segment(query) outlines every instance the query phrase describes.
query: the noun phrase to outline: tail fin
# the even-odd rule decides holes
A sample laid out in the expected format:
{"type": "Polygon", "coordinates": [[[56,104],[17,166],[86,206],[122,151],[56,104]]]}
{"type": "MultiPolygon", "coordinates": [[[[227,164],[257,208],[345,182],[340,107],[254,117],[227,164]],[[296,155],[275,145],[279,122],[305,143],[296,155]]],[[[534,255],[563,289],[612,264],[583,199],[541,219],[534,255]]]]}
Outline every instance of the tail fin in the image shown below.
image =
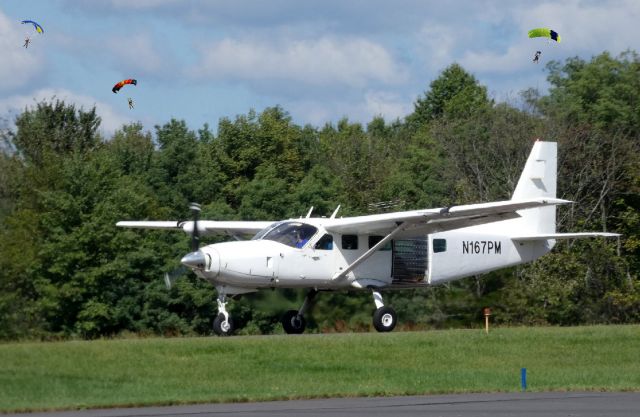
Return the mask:
{"type": "MultiPolygon", "coordinates": [[[[556,197],[557,173],[557,144],[553,142],[536,141],[526,163],[511,200],[519,200],[537,197],[556,197]]],[[[543,207],[523,210],[519,213],[521,217],[520,221],[524,229],[532,233],[555,233],[556,227],[556,206],[543,207]]]]}

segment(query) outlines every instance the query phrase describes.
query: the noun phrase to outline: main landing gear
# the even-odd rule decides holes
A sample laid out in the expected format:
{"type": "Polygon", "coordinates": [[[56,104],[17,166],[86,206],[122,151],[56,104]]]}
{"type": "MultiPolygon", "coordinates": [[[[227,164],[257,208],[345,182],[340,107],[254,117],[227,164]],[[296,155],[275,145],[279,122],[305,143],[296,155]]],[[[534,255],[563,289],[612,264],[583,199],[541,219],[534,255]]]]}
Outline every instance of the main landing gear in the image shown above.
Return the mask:
{"type": "Polygon", "coordinates": [[[306,322],[304,315],[309,309],[311,306],[314,298],[318,291],[316,290],[310,290],[305,299],[303,304],[299,310],[290,310],[285,313],[282,318],[282,323],[284,330],[287,334],[299,334],[303,333],[306,327],[306,322]]]}
{"type": "Polygon", "coordinates": [[[372,291],[373,296],[376,309],[373,315],[373,325],[375,329],[379,332],[388,332],[392,331],[395,327],[397,323],[397,315],[394,309],[388,306],[384,305],[381,294],[376,291],[372,291]]]}
{"type": "Polygon", "coordinates": [[[213,327],[214,333],[220,336],[229,336],[235,330],[234,326],[233,321],[226,310],[226,295],[223,291],[219,291],[217,300],[218,306],[218,315],[214,320],[213,327]]]}
{"type": "MultiPolygon", "coordinates": [[[[299,334],[303,333],[306,327],[306,322],[304,315],[312,305],[313,300],[317,293],[317,290],[311,290],[307,295],[303,304],[299,310],[290,310],[285,313],[282,318],[282,324],[284,329],[287,334],[299,334]]],[[[376,291],[372,291],[373,296],[376,307],[373,317],[373,324],[375,329],[379,332],[389,332],[393,330],[397,323],[397,315],[394,309],[388,306],[385,306],[380,293],[376,291]]]]}
{"type": "MultiPolygon", "coordinates": [[[[317,290],[310,290],[305,298],[303,304],[299,310],[290,310],[285,313],[282,318],[282,323],[284,330],[287,334],[299,334],[303,333],[306,327],[306,321],[304,316],[312,306],[314,299],[318,292],[317,290]]],[[[381,294],[376,291],[372,291],[372,293],[376,309],[373,315],[373,326],[379,332],[389,332],[394,329],[397,323],[397,315],[394,309],[384,304],[381,294]]],[[[213,323],[213,329],[215,333],[220,336],[227,336],[232,334],[235,329],[233,321],[226,309],[226,305],[227,301],[225,292],[219,289],[217,302],[218,304],[218,314],[213,323]]]]}

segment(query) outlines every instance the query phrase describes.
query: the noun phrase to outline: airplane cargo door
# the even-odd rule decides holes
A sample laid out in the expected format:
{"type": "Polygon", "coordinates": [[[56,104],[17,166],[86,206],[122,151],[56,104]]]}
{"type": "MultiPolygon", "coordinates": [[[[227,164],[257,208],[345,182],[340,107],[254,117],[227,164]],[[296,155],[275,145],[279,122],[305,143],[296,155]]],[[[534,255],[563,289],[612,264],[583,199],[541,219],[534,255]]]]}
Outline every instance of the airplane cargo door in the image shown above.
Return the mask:
{"type": "Polygon", "coordinates": [[[392,285],[412,285],[425,283],[428,267],[428,237],[411,239],[394,240],[392,247],[392,285]]]}

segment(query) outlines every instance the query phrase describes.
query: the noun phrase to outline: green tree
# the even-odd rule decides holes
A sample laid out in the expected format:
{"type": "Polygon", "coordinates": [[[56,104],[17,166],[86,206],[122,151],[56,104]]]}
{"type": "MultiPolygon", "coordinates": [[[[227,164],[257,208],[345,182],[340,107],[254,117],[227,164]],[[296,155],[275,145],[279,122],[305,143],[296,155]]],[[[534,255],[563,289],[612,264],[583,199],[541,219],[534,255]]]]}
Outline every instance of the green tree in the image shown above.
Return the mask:
{"type": "Polygon", "coordinates": [[[628,132],[636,136],[640,133],[640,101],[637,94],[640,89],[640,58],[635,51],[627,51],[614,58],[607,51],[592,58],[589,62],[577,57],[568,59],[563,63],[554,60],[547,65],[549,73],[548,79],[552,86],[547,96],[541,98],[538,104],[543,114],[565,120],[571,124],[590,124],[610,132],[619,131],[628,132]]]}
{"type": "Polygon", "coordinates": [[[407,117],[407,123],[416,129],[427,124],[433,120],[444,116],[456,118],[463,118],[478,111],[482,111],[492,105],[492,101],[488,98],[486,87],[479,84],[475,77],[467,72],[459,64],[455,63],[445,69],[430,85],[429,90],[419,97],[414,105],[414,112],[407,117]]]}
{"type": "Polygon", "coordinates": [[[277,173],[278,177],[289,183],[299,182],[311,165],[311,155],[305,155],[306,150],[313,149],[315,142],[315,130],[308,128],[303,129],[292,123],[290,115],[279,107],[266,108],[259,116],[253,109],[247,116],[237,116],[234,121],[224,118],[219,123],[217,139],[213,143],[216,162],[228,179],[223,190],[227,203],[236,210],[242,203],[243,197],[242,191],[248,182],[252,181],[259,171],[272,167],[277,173]]]}
{"type": "Polygon", "coordinates": [[[34,110],[27,108],[16,119],[15,124],[17,129],[15,133],[10,133],[12,143],[20,154],[29,162],[36,164],[40,164],[47,153],[52,153],[56,155],[62,155],[77,152],[84,153],[100,143],[101,139],[98,130],[100,119],[96,113],[95,107],[86,112],[82,109],[76,110],[75,105],[68,105],[56,98],[55,102],[44,101],[38,102],[34,110]]]}

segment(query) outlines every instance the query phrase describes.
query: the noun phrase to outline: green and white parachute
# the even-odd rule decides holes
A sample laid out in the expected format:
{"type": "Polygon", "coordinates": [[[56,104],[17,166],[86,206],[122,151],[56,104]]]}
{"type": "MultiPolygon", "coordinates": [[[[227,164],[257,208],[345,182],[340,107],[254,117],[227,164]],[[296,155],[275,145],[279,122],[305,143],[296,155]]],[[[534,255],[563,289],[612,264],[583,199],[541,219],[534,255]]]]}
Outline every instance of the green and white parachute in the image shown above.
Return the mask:
{"type": "Polygon", "coordinates": [[[550,38],[551,39],[559,43],[561,39],[560,35],[555,31],[551,29],[545,28],[537,28],[530,30],[528,33],[529,38],[544,37],[550,38]]]}

